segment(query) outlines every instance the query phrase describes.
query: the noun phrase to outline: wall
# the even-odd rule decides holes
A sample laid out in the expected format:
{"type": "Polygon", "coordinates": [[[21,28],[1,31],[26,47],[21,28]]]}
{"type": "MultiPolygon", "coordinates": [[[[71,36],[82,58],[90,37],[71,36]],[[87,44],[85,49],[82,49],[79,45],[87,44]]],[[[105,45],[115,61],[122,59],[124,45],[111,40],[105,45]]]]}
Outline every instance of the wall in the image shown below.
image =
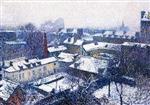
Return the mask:
{"type": "Polygon", "coordinates": [[[5,72],[5,78],[9,79],[16,82],[27,82],[35,80],[42,78],[43,78],[52,74],[56,71],[54,70],[57,70],[59,66],[58,62],[54,62],[52,63],[51,63],[44,65],[32,68],[33,69],[28,69],[14,72],[8,73],[10,72],[5,72]]]}

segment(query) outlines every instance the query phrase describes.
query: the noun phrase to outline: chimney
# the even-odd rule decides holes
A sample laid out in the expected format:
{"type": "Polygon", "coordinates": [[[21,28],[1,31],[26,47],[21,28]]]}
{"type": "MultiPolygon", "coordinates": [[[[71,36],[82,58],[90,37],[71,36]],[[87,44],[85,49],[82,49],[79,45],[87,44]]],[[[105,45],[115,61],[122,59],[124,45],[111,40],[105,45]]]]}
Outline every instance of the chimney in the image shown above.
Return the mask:
{"type": "Polygon", "coordinates": [[[48,57],[48,52],[47,41],[47,37],[45,32],[44,35],[44,58],[48,57]]]}
{"type": "Polygon", "coordinates": [[[24,60],[27,62],[29,62],[29,60],[27,59],[24,60]]]}
{"type": "Polygon", "coordinates": [[[74,42],[72,43],[76,43],[77,39],[77,37],[74,37],[74,42]]]}
{"type": "Polygon", "coordinates": [[[71,42],[71,38],[69,36],[68,41],[69,42],[71,42]]]}
{"type": "Polygon", "coordinates": [[[10,66],[13,66],[13,62],[11,60],[10,62],[10,66]]]}

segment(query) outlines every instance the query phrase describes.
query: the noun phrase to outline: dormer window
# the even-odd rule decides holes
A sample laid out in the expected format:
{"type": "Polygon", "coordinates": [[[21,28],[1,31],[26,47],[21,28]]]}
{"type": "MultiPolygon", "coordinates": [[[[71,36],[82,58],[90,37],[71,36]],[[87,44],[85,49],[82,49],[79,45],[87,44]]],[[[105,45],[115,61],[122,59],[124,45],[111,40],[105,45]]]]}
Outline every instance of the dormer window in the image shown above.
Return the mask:
{"type": "Polygon", "coordinates": [[[33,67],[36,67],[36,63],[32,63],[33,67]]]}
{"type": "Polygon", "coordinates": [[[23,66],[17,66],[21,69],[19,70],[23,70],[23,66]]]}
{"type": "Polygon", "coordinates": [[[27,62],[29,62],[29,60],[27,59],[24,60],[27,62]]]}
{"type": "Polygon", "coordinates": [[[37,62],[38,65],[42,65],[41,64],[40,60],[39,62],[37,62]]]}
{"type": "Polygon", "coordinates": [[[68,42],[71,42],[71,38],[68,38],[68,42]]]}
{"type": "Polygon", "coordinates": [[[26,65],[29,69],[31,66],[30,64],[26,64],[26,65]]]}

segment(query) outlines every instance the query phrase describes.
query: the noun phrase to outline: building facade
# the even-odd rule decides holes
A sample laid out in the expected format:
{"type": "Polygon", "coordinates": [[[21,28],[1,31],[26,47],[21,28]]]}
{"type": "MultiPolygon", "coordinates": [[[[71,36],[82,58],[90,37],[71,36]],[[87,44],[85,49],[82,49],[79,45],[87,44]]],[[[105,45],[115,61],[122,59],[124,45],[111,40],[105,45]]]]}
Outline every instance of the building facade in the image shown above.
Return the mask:
{"type": "Polygon", "coordinates": [[[141,11],[141,22],[140,20],[141,28],[141,36],[140,40],[141,38],[141,42],[145,43],[143,42],[148,43],[150,43],[150,12],[148,11],[141,11]]]}
{"type": "Polygon", "coordinates": [[[50,75],[54,73],[59,66],[59,65],[56,58],[52,57],[48,58],[47,58],[39,60],[35,59],[25,60],[18,62],[10,62],[10,68],[9,66],[6,70],[5,68],[4,74],[4,78],[9,79],[9,80],[21,83],[25,83],[30,82],[34,80],[36,80],[50,75]]]}
{"type": "Polygon", "coordinates": [[[150,45],[148,44],[138,43],[124,42],[126,43],[122,44],[121,53],[121,63],[120,61],[121,67],[124,73],[130,74],[134,74],[140,72],[146,74],[150,71],[146,70],[149,68],[150,60],[150,45]]]}
{"type": "Polygon", "coordinates": [[[63,45],[67,47],[67,50],[65,52],[73,54],[79,53],[77,54],[82,54],[82,52],[83,40],[79,39],[75,37],[70,37],[66,39],[63,44],[65,44],[63,45]]]}

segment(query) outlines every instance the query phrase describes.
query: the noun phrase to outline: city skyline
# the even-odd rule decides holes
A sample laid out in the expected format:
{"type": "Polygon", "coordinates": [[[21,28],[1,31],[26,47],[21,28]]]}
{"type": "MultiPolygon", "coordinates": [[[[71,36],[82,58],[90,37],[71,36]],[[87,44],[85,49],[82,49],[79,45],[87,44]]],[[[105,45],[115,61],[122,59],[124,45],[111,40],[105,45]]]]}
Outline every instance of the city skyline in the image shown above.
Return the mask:
{"type": "Polygon", "coordinates": [[[65,27],[90,27],[109,28],[118,26],[122,24],[122,21],[124,21],[125,25],[129,26],[132,31],[139,31],[140,25],[140,11],[145,10],[149,10],[150,2],[99,2],[83,2],[85,1],[77,2],[48,2],[44,1],[46,2],[3,2],[2,4],[1,13],[2,11],[1,24],[4,25],[9,25],[14,26],[27,23],[30,22],[38,26],[46,21],[50,21],[48,20],[54,21],[58,18],[62,18],[64,19],[65,27]]]}

